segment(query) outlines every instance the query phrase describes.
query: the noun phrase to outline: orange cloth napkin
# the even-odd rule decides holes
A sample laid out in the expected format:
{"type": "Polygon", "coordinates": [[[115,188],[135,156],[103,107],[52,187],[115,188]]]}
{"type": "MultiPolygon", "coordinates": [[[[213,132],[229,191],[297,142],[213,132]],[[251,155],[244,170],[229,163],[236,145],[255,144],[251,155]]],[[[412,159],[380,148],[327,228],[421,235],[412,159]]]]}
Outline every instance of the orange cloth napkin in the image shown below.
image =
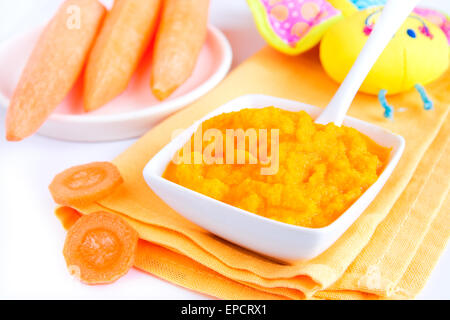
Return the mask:
{"type": "Polygon", "coordinates": [[[139,233],[141,238],[136,261],[136,267],[182,286],[220,298],[231,299],[291,299],[314,298],[338,299],[412,298],[420,291],[449,238],[448,189],[450,122],[446,121],[449,107],[450,72],[426,88],[435,105],[432,111],[423,110],[419,94],[410,92],[388,98],[390,103],[406,111],[395,113],[395,122],[382,118],[382,109],[375,96],[358,94],[349,112],[351,116],[379,125],[403,136],[407,142],[404,155],[384,188],[370,206],[339,240],[332,247],[315,259],[290,265],[277,263],[223,240],[188,221],[171,209],[154,194],[143,179],[142,170],[151,157],[167,143],[175,130],[187,127],[202,116],[226,102],[242,94],[261,93],[286,98],[324,107],[337,89],[337,84],[327,77],[320,65],[317,49],[297,57],[287,57],[266,47],[233,71],[218,87],[189,107],[172,116],[150,131],[131,147],[114,160],[126,182],[106,199],[87,206],[74,208],[60,207],[55,212],[67,228],[78,216],[78,212],[85,214],[102,210],[123,216],[139,233]]]}

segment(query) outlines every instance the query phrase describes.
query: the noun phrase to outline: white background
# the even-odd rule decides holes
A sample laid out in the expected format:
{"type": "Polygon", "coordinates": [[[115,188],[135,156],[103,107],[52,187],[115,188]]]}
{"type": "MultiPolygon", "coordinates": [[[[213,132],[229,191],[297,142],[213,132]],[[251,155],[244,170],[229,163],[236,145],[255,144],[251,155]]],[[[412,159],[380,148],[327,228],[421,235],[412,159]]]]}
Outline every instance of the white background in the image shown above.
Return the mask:
{"type": "MultiPolygon", "coordinates": [[[[53,214],[54,204],[47,190],[48,185],[55,174],[71,166],[92,161],[110,160],[131,145],[135,140],[130,140],[106,143],[73,143],[54,140],[36,135],[19,143],[7,143],[4,137],[4,112],[0,110],[0,298],[43,299],[96,299],[142,299],[203,299],[207,296],[190,291],[134,269],[125,276],[112,285],[91,287],[83,285],[69,276],[61,253],[65,235],[64,231],[53,214]]],[[[212,0],[211,13],[211,22],[220,28],[227,36],[233,47],[234,67],[265,44],[254,27],[251,15],[244,0],[212,0]]],[[[46,21],[54,12],[61,0],[0,0],[0,41],[46,21]]],[[[418,297],[425,299],[450,299],[449,289],[450,285],[450,250],[447,250],[436,267],[426,287],[418,297]]],[[[428,0],[421,3],[450,13],[450,0],[428,0]]]]}

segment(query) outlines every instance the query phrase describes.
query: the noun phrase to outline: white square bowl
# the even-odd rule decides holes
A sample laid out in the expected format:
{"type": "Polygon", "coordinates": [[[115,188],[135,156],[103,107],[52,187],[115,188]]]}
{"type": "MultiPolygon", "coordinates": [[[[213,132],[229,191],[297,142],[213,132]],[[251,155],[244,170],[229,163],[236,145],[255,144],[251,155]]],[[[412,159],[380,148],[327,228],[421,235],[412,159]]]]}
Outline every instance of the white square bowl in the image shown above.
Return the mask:
{"type": "Polygon", "coordinates": [[[220,114],[240,110],[246,108],[260,108],[272,106],[291,111],[298,111],[303,110],[315,119],[323,109],[294,101],[261,95],[246,95],[235,99],[218,108],[201,119],[184,131],[158,152],[148,163],[144,169],[143,174],[146,181],[153,191],[157,195],[171,207],[184,217],[207,230],[226,240],[266,256],[279,260],[289,262],[312,259],[320,254],[328,248],[341,236],[369,205],[381,189],[397,164],[403,152],[405,144],[404,140],[401,136],[391,133],[380,127],[347,116],[343,124],[352,127],[365,134],[382,146],[392,148],[386,167],[375,183],[336,220],[328,226],[321,228],[309,228],[292,225],[272,220],[224,203],[174,183],[162,177],[163,173],[176,152],[187,142],[200,124],[205,120],[220,114]]]}

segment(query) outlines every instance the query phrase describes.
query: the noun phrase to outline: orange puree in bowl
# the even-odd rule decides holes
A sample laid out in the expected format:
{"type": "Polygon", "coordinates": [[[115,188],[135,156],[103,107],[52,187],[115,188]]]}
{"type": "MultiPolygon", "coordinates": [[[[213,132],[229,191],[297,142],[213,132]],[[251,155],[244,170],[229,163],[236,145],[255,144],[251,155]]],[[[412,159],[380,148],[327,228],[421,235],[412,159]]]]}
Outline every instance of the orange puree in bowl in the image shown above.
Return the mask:
{"type": "Polygon", "coordinates": [[[389,155],[390,150],[380,146],[363,134],[350,127],[338,127],[333,124],[321,125],[315,124],[310,116],[304,112],[292,112],[272,107],[260,109],[244,109],[237,112],[222,114],[205,121],[185,146],[168,166],[164,174],[165,178],[185,187],[231,205],[271,219],[295,225],[314,228],[325,227],[335,220],[359,198],[369,186],[375,182],[382,171],[389,155]],[[238,144],[238,138],[227,138],[227,129],[242,129],[246,132],[255,131],[258,142],[256,150],[251,148],[250,134],[240,142],[245,141],[244,147],[238,144]],[[212,128],[219,134],[213,137],[204,134],[212,128]],[[261,169],[270,167],[275,168],[272,172],[263,174],[261,169]],[[264,132],[258,129],[267,129],[267,140],[263,140],[264,132]],[[237,163],[239,153],[246,163],[237,163]],[[200,147],[198,141],[204,141],[200,147]],[[278,137],[273,129],[278,130],[278,137]],[[274,165],[277,158],[278,166],[274,165]]]}

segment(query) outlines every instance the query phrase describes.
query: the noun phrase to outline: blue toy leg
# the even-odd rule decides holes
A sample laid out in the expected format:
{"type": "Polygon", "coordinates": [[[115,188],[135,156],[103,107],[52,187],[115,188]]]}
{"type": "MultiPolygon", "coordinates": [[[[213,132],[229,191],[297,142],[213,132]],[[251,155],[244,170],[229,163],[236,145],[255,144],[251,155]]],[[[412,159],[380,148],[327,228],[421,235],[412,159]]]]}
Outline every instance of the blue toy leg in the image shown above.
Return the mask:
{"type": "Polygon", "coordinates": [[[378,94],[378,98],[380,103],[384,109],[384,117],[392,120],[394,111],[393,107],[389,105],[386,99],[387,90],[383,89],[381,90],[380,90],[378,94]]]}
{"type": "Polygon", "coordinates": [[[416,84],[415,87],[416,89],[419,93],[424,104],[424,109],[427,110],[431,110],[433,107],[433,102],[429,99],[423,86],[419,84],[416,84]]]}

